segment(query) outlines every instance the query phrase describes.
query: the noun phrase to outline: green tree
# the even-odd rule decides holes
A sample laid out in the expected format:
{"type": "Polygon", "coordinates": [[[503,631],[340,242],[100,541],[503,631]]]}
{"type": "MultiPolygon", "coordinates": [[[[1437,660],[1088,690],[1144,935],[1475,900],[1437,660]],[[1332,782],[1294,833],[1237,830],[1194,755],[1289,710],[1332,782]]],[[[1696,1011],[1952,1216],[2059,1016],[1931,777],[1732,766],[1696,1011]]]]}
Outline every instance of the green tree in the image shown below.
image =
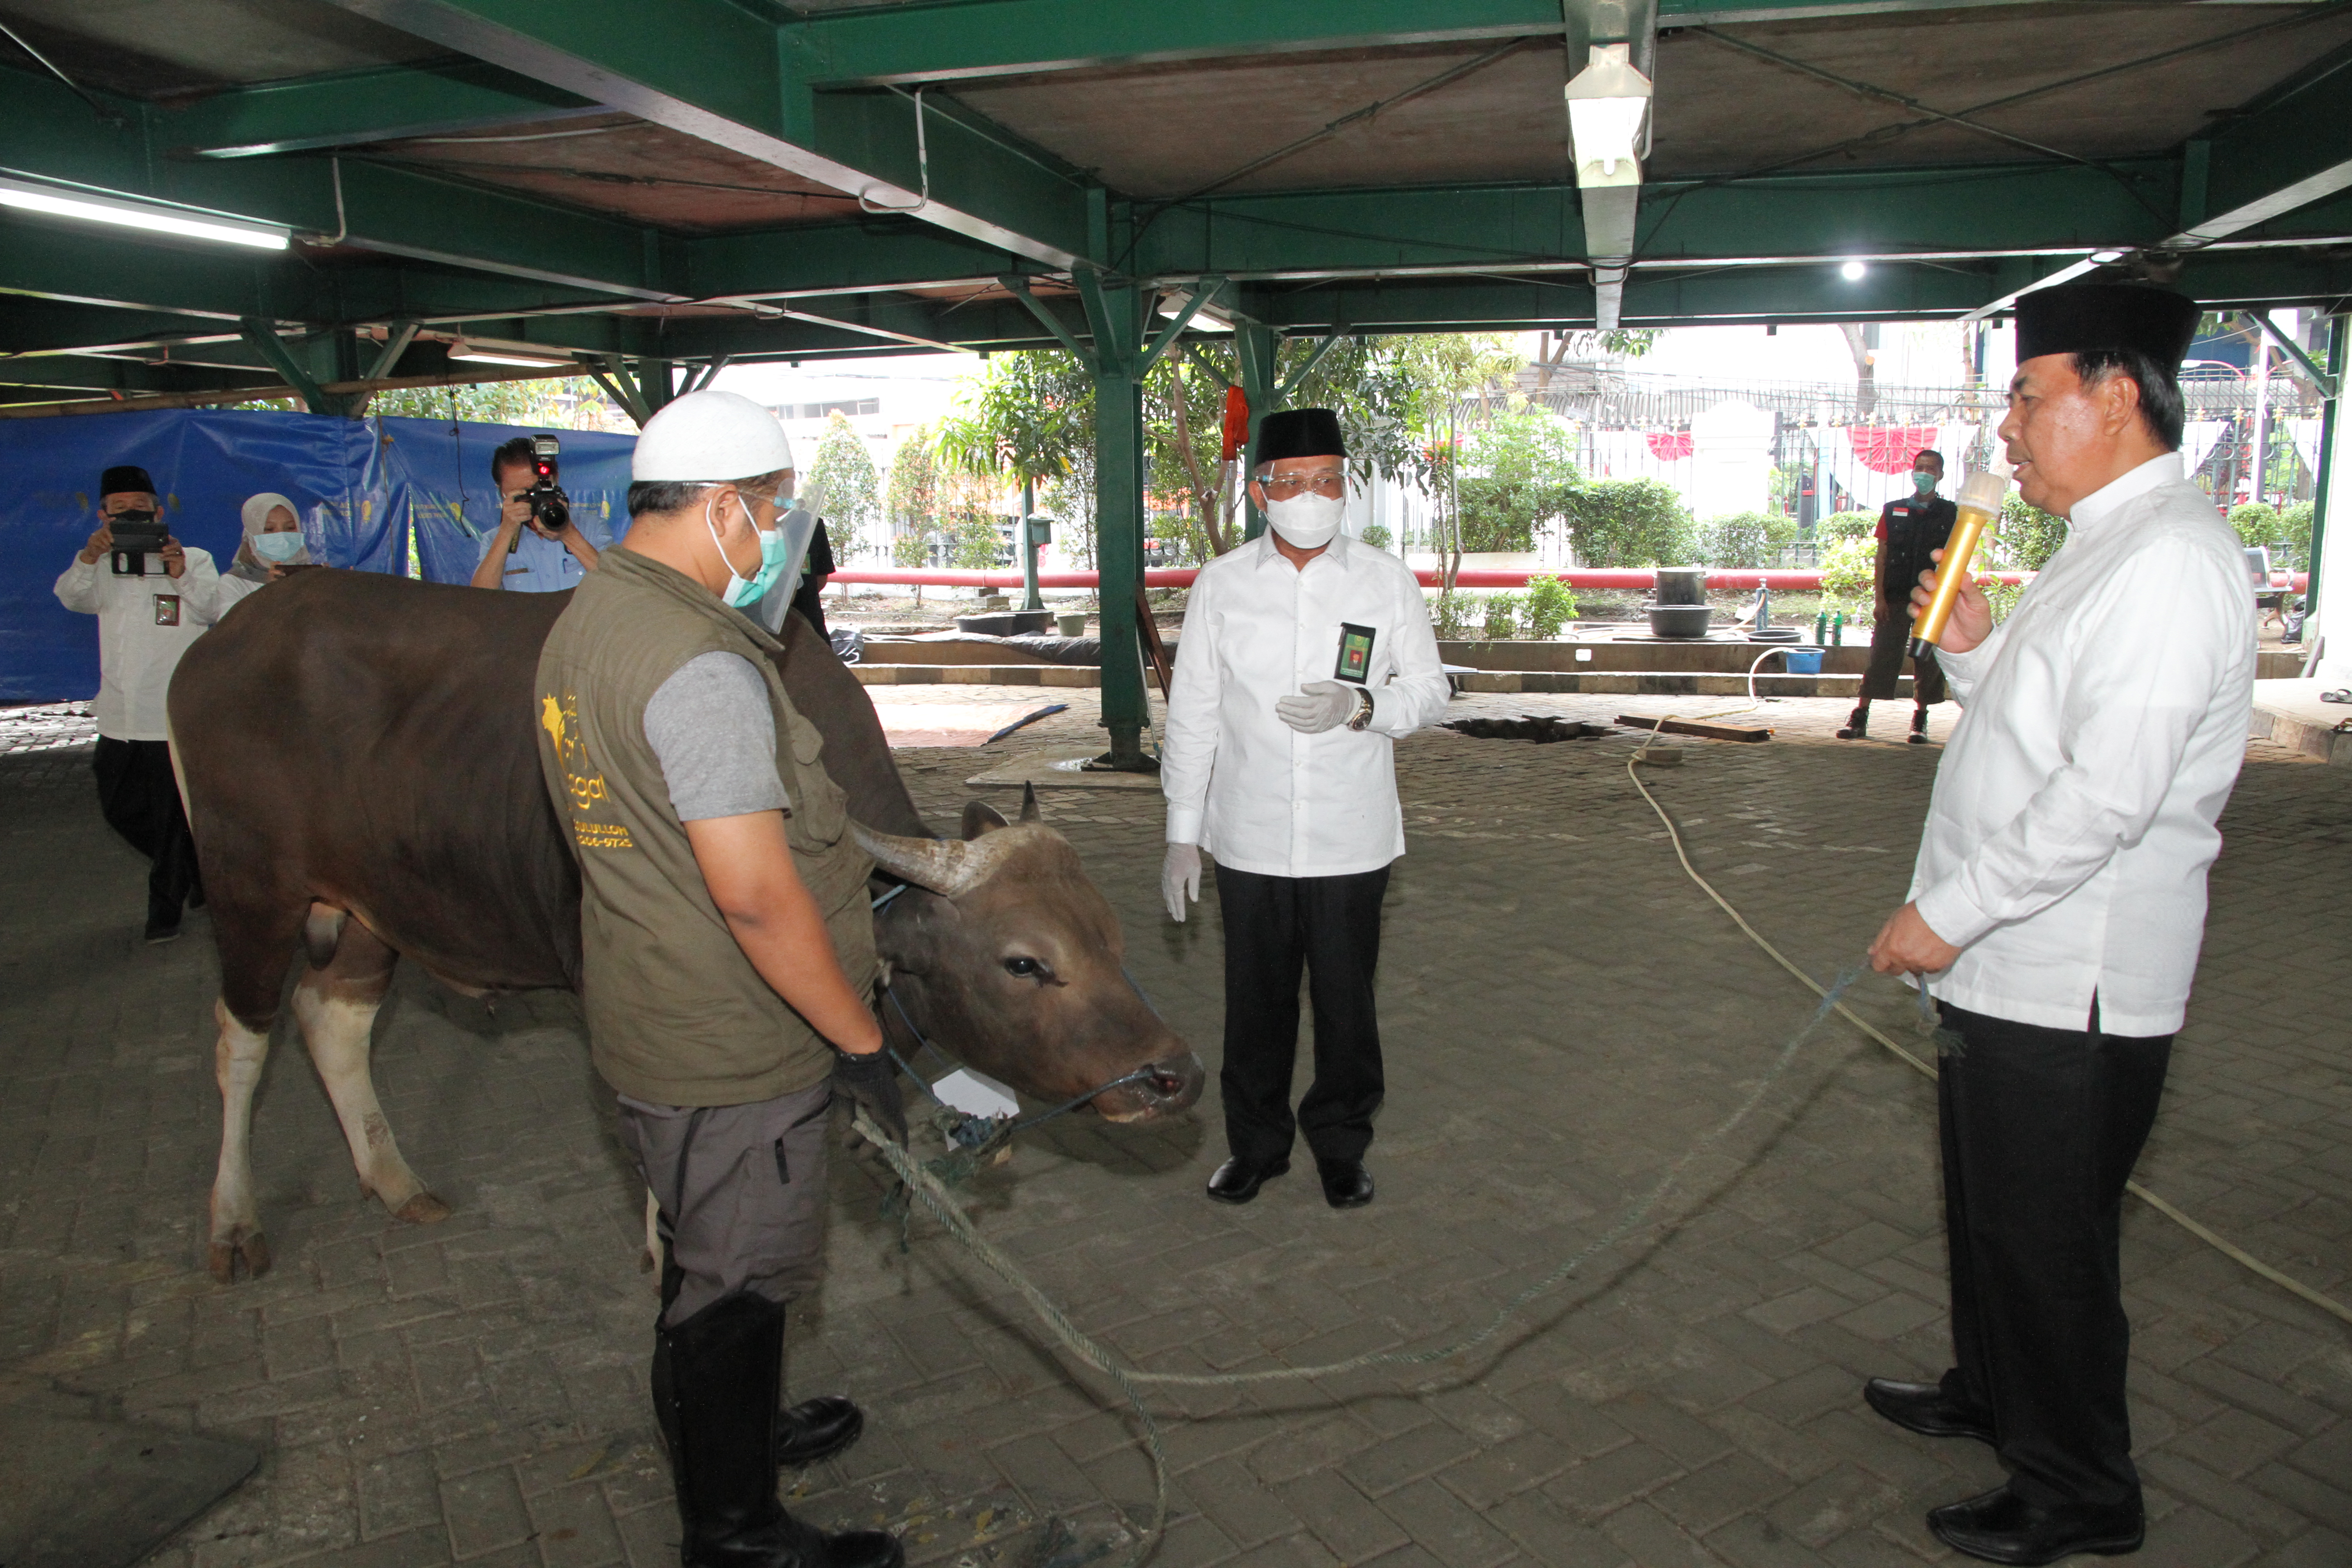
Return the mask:
{"type": "Polygon", "coordinates": [[[1570,520],[1579,560],[1591,567],[1633,567],[1687,563],[1695,547],[1691,518],[1677,491],[1664,483],[1652,479],[1599,480],[1579,488],[1570,520]]]}
{"type": "Polygon", "coordinates": [[[592,378],[573,377],[488,382],[454,385],[393,388],[374,394],[367,411],[372,415],[530,426],[551,429],[607,429],[614,422],[627,423],[592,378]]]}
{"type": "Polygon", "coordinates": [[[1529,410],[1502,416],[1472,435],[1458,478],[1464,548],[1470,552],[1522,552],[1534,549],[1539,530],[1567,522],[1581,476],[1575,463],[1576,445],[1566,423],[1545,412],[1529,410]]]}
{"type": "Polygon", "coordinates": [[[829,540],[837,560],[845,563],[859,550],[865,534],[879,516],[878,475],[867,441],[852,427],[845,416],[836,411],[830,416],[812,462],[801,479],[802,489],[818,493],[829,540]]]}

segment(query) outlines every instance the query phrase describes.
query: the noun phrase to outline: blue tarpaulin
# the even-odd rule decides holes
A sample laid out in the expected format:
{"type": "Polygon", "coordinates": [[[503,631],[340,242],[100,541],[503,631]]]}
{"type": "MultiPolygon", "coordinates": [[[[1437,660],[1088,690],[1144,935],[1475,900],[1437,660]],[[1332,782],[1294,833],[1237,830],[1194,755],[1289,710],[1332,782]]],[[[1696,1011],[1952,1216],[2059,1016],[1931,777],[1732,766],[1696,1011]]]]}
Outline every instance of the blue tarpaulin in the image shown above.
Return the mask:
{"type": "MultiPolygon", "coordinates": [[[[174,538],[206,550],[225,570],[240,541],[242,502],[255,493],[275,490],[296,501],[314,560],[337,567],[417,574],[436,582],[465,583],[479,560],[479,537],[494,531],[499,507],[488,464],[495,447],[529,428],[400,417],[352,420],[286,412],[170,411],[0,421],[0,702],[90,698],[99,685],[96,621],[61,606],[52,585],[95,528],[98,478],[107,466],[135,463],[153,477],[174,538]]],[[[575,510],[601,515],[616,540],[626,531],[625,495],[634,437],[562,430],[561,479],[575,510]]]]}

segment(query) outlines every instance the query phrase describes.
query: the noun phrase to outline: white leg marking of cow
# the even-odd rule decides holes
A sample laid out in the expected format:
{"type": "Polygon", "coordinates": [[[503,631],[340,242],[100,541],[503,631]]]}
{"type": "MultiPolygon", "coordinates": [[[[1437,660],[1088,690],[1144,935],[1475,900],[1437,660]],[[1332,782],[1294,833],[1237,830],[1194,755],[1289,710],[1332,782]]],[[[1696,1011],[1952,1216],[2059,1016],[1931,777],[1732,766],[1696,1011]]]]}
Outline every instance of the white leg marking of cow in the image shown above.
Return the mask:
{"type": "Polygon", "coordinates": [[[271,1266],[268,1247],[260,1227],[253,1185],[249,1154],[252,1103],[269,1047],[268,1036],[249,1030],[217,1003],[215,1012],[221,1030],[216,1047],[216,1079],[223,1100],[223,1134],[211,1207],[208,1268],[217,1281],[234,1283],[240,1264],[248,1277],[258,1278],[271,1266]]]}
{"type": "Polygon", "coordinates": [[[334,1106],[352,1155],[362,1195],[374,1195],[402,1221],[430,1224],[446,1218],[451,1210],[426,1189],[404,1159],[376,1095],[370,1070],[372,1026],[381,1001],[353,1001],[331,995],[331,982],[322,971],[311,970],[298,983],[293,1004],[314,1064],[334,1106]]]}

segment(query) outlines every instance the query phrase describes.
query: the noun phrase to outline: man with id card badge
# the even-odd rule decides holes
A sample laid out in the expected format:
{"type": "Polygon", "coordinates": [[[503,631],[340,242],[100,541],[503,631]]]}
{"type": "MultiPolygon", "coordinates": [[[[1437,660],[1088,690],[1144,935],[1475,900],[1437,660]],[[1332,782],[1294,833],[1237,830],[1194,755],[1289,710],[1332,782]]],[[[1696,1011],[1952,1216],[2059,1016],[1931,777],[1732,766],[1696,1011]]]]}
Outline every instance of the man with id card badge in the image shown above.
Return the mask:
{"type": "Polygon", "coordinates": [[[1347,463],[1338,418],[1329,409],[1268,413],[1260,423],[1251,497],[1266,513],[1270,530],[1202,568],[1188,599],[1170,694],[1161,775],[1168,805],[1163,895],[1176,921],[1199,894],[1202,848],[1213,855],[1225,941],[1226,1009],[1220,1081],[1230,1155],[1207,1184],[1211,1198],[1239,1205],[1288,1168],[1292,1144],[1302,1133],[1332,1207],[1361,1207],[1375,1192],[1364,1162],[1384,1088],[1373,988],[1388,868],[1405,849],[1392,759],[1393,740],[1435,720],[1450,695],[1421,587],[1402,560],[1342,534],[1347,463]],[[1314,1081],[1292,1111],[1302,970],[1314,1013],[1314,1081]]]}

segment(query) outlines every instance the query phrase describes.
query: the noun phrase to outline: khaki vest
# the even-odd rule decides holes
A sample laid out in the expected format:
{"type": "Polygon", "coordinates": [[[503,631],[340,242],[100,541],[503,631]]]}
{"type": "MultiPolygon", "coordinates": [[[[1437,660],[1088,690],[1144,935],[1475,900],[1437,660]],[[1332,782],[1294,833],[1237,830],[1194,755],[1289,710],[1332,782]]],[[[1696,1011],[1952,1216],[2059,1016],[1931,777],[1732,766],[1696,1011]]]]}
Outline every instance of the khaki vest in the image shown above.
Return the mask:
{"type": "Polygon", "coordinates": [[[544,643],[537,671],[537,730],[542,769],[581,871],[583,999],[594,1067],[620,1093],[661,1105],[698,1106],[745,1104],[813,1088],[830,1073],[830,1047],[764,982],[737,943],[709,893],[643,726],[646,705],[663,682],[691,658],[717,650],[743,656],[764,676],[775,721],[777,771],[791,805],[785,826],[796,869],[824,914],[841,965],[855,990],[868,991],[878,974],[866,883],[873,864],[848,832],[845,796],[821,767],[822,737],[790,704],[772,656],[781,646],[756,625],[673,569],[623,549],[611,550],[578,590],[544,643]]]}

